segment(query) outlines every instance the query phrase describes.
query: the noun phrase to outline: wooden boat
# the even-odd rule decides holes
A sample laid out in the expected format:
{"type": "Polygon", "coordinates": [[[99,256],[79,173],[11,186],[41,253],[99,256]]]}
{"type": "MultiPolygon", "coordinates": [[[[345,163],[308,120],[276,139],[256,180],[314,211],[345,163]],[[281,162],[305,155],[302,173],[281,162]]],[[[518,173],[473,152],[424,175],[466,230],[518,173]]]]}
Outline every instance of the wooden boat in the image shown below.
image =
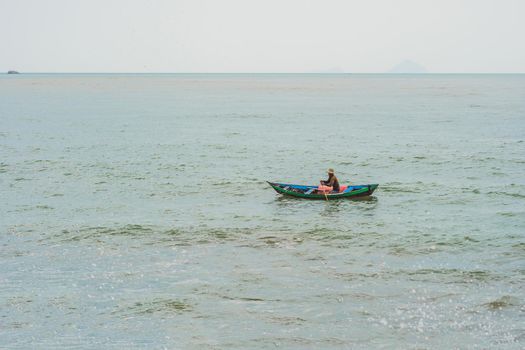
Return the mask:
{"type": "Polygon", "coordinates": [[[273,189],[280,194],[307,199],[311,199],[330,200],[344,198],[351,198],[367,196],[372,194],[378,186],[378,184],[357,185],[353,185],[343,188],[341,192],[319,193],[316,191],[319,186],[310,186],[290,184],[280,183],[268,182],[273,189]]]}

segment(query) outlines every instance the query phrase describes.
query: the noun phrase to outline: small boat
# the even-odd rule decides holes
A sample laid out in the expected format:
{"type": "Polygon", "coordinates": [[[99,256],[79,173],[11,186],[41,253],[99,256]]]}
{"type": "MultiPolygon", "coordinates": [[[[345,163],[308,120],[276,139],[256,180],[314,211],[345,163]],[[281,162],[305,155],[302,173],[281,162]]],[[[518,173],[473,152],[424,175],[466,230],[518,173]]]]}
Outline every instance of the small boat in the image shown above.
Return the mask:
{"type": "Polygon", "coordinates": [[[351,198],[369,196],[373,193],[378,186],[378,184],[357,185],[341,186],[341,192],[319,193],[317,190],[319,186],[311,186],[290,184],[280,183],[268,182],[273,189],[280,194],[307,199],[313,199],[328,200],[344,198],[351,198]]]}

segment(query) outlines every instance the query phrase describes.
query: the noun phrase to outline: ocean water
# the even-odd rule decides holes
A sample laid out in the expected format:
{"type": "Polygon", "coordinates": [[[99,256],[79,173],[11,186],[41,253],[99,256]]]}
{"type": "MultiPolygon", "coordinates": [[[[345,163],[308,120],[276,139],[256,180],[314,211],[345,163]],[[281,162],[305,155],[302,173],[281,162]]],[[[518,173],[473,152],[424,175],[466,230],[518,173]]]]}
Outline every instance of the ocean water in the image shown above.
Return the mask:
{"type": "Polygon", "coordinates": [[[525,75],[411,75],[161,74],[157,75],[95,74],[23,74],[0,76],[0,348],[5,349],[449,349],[524,349],[525,339],[525,75]],[[380,183],[373,196],[359,200],[309,201],[279,197],[264,181],[316,184],[332,166],[342,183],[380,183]]]}

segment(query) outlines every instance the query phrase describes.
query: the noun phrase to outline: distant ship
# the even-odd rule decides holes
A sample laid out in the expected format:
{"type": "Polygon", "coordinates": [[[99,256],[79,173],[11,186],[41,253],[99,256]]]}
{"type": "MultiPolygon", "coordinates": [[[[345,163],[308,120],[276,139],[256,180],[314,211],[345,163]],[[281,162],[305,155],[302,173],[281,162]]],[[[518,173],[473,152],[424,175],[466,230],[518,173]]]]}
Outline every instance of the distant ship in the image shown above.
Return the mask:
{"type": "Polygon", "coordinates": [[[8,74],[19,74],[19,72],[17,71],[11,70],[6,73],[8,74]]]}

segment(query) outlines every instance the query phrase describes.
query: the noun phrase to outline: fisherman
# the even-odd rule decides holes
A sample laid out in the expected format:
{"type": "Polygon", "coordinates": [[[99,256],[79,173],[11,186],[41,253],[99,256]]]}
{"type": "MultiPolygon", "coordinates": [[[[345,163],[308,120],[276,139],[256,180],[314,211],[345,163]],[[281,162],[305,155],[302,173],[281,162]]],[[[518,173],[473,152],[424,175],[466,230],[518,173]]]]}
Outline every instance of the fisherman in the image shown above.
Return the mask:
{"type": "Polygon", "coordinates": [[[328,168],[328,180],[325,181],[321,180],[321,186],[328,186],[332,188],[332,192],[339,192],[340,190],[340,186],[337,178],[334,173],[334,169],[330,168],[329,170],[328,168]]]}

